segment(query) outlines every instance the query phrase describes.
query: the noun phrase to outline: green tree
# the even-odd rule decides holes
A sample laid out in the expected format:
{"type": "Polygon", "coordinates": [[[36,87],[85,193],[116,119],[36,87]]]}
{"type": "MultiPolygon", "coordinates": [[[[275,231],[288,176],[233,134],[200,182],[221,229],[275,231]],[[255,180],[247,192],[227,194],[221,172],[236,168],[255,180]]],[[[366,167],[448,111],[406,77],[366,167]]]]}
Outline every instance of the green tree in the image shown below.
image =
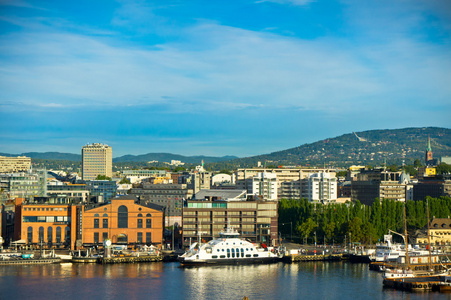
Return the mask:
{"type": "Polygon", "coordinates": [[[296,229],[300,236],[305,237],[305,238],[309,237],[311,233],[317,226],[315,222],[312,218],[308,218],[307,221],[304,222],[296,228],[296,229]]]}
{"type": "Polygon", "coordinates": [[[111,181],[112,179],[109,177],[105,175],[101,175],[99,174],[96,178],[95,180],[107,180],[111,181]]]}
{"type": "Polygon", "coordinates": [[[123,177],[121,181],[118,183],[123,184],[130,184],[130,180],[125,177],[123,177]]]}

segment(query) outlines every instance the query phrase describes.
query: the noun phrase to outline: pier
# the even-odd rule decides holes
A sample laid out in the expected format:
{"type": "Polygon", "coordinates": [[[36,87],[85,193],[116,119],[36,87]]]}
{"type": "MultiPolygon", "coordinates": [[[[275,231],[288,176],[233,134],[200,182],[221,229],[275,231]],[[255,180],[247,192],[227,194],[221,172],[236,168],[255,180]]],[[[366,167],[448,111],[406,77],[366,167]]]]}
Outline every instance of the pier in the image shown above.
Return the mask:
{"type": "Polygon", "coordinates": [[[296,254],[294,255],[287,255],[282,258],[282,261],[290,263],[297,262],[320,261],[337,261],[342,260],[343,256],[342,254],[326,254],[310,255],[296,254]]]}
{"type": "Polygon", "coordinates": [[[101,264],[107,264],[128,263],[132,263],[153,262],[159,262],[163,261],[163,257],[159,255],[151,255],[147,256],[132,256],[116,257],[104,258],[102,257],[97,259],[97,262],[101,264]]]}
{"type": "Polygon", "coordinates": [[[36,264],[51,264],[60,263],[62,259],[56,258],[28,259],[18,258],[20,259],[14,259],[0,260],[0,265],[17,265],[36,264]]]}

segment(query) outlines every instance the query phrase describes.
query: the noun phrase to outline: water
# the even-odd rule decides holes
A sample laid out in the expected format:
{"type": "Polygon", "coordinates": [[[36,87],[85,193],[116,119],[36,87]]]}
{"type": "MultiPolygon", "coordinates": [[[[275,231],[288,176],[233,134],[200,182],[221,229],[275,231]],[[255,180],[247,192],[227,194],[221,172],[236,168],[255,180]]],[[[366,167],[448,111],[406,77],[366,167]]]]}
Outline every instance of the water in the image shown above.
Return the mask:
{"type": "Polygon", "coordinates": [[[356,264],[345,262],[314,262],[308,263],[230,266],[214,266],[183,268],[177,263],[152,263],[111,265],[81,264],[0,266],[0,299],[62,299],[66,300],[97,299],[241,299],[246,295],[250,300],[259,299],[431,299],[449,299],[448,295],[436,293],[419,294],[382,289],[382,274],[368,270],[368,264],[356,264]]]}

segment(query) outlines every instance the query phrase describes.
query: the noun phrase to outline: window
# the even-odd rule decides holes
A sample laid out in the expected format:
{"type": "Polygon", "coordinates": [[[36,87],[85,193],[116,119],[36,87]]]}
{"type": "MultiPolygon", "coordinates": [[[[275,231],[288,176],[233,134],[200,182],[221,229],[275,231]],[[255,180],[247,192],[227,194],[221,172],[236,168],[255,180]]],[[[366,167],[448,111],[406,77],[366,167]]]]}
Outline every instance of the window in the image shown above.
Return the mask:
{"type": "Polygon", "coordinates": [[[137,228],[143,228],[143,220],[142,219],[138,219],[137,222],[137,228]]]}
{"type": "Polygon", "coordinates": [[[108,239],[108,233],[107,232],[103,232],[102,237],[103,241],[104,241],[108,239]]]}
{"type": "Polygon", "coordinates": [[[123,234],[119,234],[117,238],[117,243],[120,244],[126,244],[128,243],[128,239],[127,235],[123,234]]]}
{"type": "Polygon", "coordinates": [[[151,232],[146,232],[146,243],[150,244],[151,242],[152,244],[151,233],[151,232]]]}
{"type": "Polygon", "coordinates": [[[39,240],[40,244],[42,242],[44,242],[44,227],[39,227],[39,240]]]}
{"type": "Polygon", "coordinates": [[[103,228],[108,228],[108,219],[103,219],[103,228]]]}
{"type": "Polygon", "coordinates": [[[151,219],[146,219],[146,228],[153,228],[151,227],[152,223],[151,225],[151,219]]]}
{"type": "Polygon", "coordinates": [[[99,232],[94,232],[94,243],[99,243],[99,232]]]}
{"type": "Polygon", "coordinates": [[[56,229],[56,243],[59,244],[61,243],[61,227],[58,226],[56,229]]]}
{"type": "Polygon", "coordinates": [[[30,227],[28,227],[27,232],[27,236],[28,244],[31,244],[33,241],[33,229],[30,225],[30,227]]]}
{"type": "Polygon", "coordinates": [[[142,232],[138,232],[137,235],[137,243],[142,243],[143,241],[143,236],[142,232]]]}
{"type": "Polygon", "coordinates": [[[97,218],[95,219],[94,220],[94,228],[99,228],[99,219],[97,218]]]}
{"type": "Polygon", "coordinates": [[[49,244],[52,244],[53,240],[52,241],[53,233],[53,228],[50,226],[49,225],[47,232],[47,240],[49,244]]]}
{"type": "Polygon", "coordinates": [[[70,227],[66,227],[65,230],[65,242],[68,243],[69,243],[71,239],[70,234],[71,234],[70,227]]]}
{"type": "Polygon", "coordinates": [[[123,205],[118,208],[118,228],[128,228],[128,210],[126,206],[123,205]]]}

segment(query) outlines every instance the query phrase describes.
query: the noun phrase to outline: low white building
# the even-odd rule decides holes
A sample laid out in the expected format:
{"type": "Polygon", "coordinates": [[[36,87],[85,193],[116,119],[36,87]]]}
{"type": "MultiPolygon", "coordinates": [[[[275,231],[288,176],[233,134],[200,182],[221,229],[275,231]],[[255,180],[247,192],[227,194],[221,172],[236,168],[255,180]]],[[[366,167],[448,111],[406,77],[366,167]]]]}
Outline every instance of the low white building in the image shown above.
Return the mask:
{"type": "Polygon", "coordinates": [[[333,175],[329,173],[322,172],[320,173],[315,173],[310,175],[308,179],[308,189],[309,201],[314,202],[321,202],[323,203],[336,202],[337,198],[337,178],[333,175]]]}
{"type": "Polygon", "coordinates": [[[232,176],[228,174],[218,173],[220,174],[215,174],[215,175],[211,177],[211,184],[212,186],[217,184],[226,183],[232,183],[232,176]]]}

